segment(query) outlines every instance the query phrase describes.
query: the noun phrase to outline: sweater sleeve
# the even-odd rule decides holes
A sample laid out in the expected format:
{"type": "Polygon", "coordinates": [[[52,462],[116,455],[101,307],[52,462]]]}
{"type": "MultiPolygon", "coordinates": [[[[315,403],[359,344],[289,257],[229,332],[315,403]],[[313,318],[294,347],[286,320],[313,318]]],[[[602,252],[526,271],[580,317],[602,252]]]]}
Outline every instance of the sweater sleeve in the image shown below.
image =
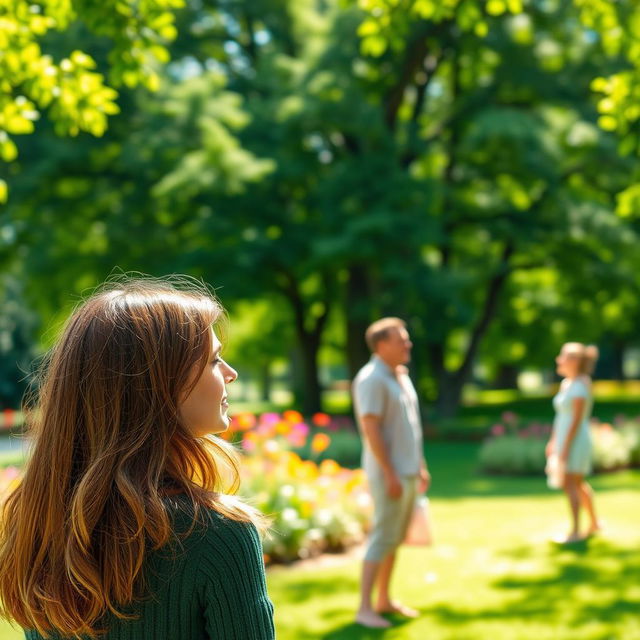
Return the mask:
{"type": "Polygon", "coordinates": [[[257,530],[252,524],[221,518],[217,520],[204,537],[198,561],[200,591],[206,631],[212,640],[273,640],[275,636],[273,617],[273,607],[267,593],[261,542],[257,530]]]}

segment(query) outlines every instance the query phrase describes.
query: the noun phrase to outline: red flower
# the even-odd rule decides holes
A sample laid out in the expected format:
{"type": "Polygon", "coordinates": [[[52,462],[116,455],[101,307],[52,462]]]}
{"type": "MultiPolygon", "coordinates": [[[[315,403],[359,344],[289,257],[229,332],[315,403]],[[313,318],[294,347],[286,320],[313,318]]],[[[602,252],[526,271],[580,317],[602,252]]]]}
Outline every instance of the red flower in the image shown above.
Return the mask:
{"type": "Polygon", "coordinates": [[[319,427],[328,427],[331,423],[331,418],[328,414],[319,412],[312,415],[312,420],[315,425],[319,427]]]}

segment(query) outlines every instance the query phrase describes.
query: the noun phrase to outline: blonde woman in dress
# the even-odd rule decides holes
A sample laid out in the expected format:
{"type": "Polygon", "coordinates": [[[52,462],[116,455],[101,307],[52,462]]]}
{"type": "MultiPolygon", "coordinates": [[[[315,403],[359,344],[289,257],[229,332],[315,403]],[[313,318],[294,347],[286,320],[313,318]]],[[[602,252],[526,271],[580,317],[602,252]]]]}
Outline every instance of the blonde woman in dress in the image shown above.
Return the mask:
{"type": "Polygon", "coordinates": [[[546,450],[548,458],[555,456],[555,462],[560,472],[562,487],[569,501],[571,516],[571,530],[564,542],[569,543],[584,539],[580,532],[579,521],[581,508],[585,509],[590,521],[587,536],[599,530],[600,526],[594,509],[593,490],[585,480],[585,476],[591,472],[591,458],[592,448],[589,425],[593,403],[591,385],[591,375],[599,355],[597,347],[575,342],[565,343],[556,359],[557,373],[563,377],[558,394],[552,399],[556,414],[554,421],[552,435],[546,450]]]}

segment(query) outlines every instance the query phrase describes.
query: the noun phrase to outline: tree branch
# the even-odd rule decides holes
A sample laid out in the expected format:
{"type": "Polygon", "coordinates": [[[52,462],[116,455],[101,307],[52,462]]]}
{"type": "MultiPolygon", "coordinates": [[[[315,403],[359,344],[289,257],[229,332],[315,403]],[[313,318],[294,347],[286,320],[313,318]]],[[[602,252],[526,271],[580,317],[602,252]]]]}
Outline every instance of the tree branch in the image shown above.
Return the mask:
{"type": "MultiPolygon", "coordinates": [[[[433,29],[433,25],[425,21],[418,26],[405,51],[404,60],[397,75],[398,79],[388,92],[384,100],[384,116],[385,122],[391,131],[395,130],[397,115],[403,99],[406,88],[414,79],[415,74],[423,64],[428,52],[427,37],[433,29]]],[[[437,25],[438,33],[450,24],[448,20],[437,25]]]]}
{"type": "Polygon", "coordinates": [[[476,324],[472,331],[471,338],[463,362],[454,375],[461,382],[465,381],[470,371],[481,340],[497,310],[499,296],[510,272],[509,262],[515,250],[513,240],[509,240],[504,246],[496,272],[490,281],[483,308],[476,324]]]}

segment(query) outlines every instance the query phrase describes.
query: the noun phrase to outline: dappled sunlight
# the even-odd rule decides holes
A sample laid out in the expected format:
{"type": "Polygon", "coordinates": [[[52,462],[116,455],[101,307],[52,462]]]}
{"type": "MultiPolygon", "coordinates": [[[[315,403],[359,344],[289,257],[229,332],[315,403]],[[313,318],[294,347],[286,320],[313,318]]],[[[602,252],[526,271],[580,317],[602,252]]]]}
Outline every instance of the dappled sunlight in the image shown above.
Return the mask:
{"type": "Polygon", "coordinates": [[[566,513],[565,497],[546,488],[544,478],[495,478],[480,492],[467,494],[475,478],[473,447],[454,443],[427,443],[434,484],[430,492],[435,544],[430,548],[401,548],[394,586],[398,598],[421,611],[420,618],[380,631],[365,630],[354,623],[360,565],[357,557],[338,567],[269,572],[268,579],[273,598],[281,604],[277,613],[279,636],[283,640],[313,639],[456,640],[594,640],[640,637],[636,612],[640,606],[640,588],[634,578],[640,571],[640,513],[629,508],[638,501],[640,473],[634,470],[595,478],[596,498],[605,525],[603,534],[578,544],[562,546],[552,542],[553,535],[564,532],[566,513]],[[599,481],[607,484],[607,490],[599,493],[599,481]],[[302,584],[302,595],[295,587],[302,584]],[[525,488],[520,496],[515,490],[525,488]]]}

